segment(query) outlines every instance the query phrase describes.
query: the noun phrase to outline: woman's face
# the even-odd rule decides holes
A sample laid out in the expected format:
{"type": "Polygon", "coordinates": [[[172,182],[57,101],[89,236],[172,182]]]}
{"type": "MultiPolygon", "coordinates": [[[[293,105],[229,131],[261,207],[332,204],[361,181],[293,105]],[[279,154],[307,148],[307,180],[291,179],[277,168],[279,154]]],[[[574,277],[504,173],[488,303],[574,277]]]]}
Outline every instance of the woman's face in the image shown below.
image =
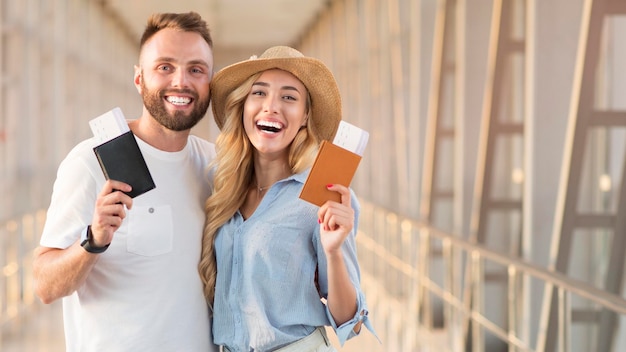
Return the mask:
{"type": "Polygon", "coordinates": [[[244,103],[243,120],[245,131],[252,144],[261,155],[280,157],[287,154],[288,148],[300,128],[306,124],[306,111],[307,91],[302,82],[290,73],[279,69],[272,69],[263,72],[253,84],[251,90],[244,103]]]}

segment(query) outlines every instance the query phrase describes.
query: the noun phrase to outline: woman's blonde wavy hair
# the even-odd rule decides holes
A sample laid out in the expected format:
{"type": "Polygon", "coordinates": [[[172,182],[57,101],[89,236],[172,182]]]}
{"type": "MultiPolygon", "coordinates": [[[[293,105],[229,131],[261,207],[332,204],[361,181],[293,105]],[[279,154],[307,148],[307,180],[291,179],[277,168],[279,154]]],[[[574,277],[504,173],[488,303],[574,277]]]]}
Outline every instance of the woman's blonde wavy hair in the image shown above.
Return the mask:
{"type": "MultiPolygon", "coordinates": [[[[243,204],[254,174],[253,153],[254,149],[245,132],[243,124],[243,106],[253,84],[263,72],[259,72],[249,78],[229,94],[225,102],[225,123],[216,141],[217,156],[210,166],[214,169],[213,190],[212,194],[207,200],[205,204],[206,219],[203,236],[201,258],[199,265],[199,270],[204,287],[204,293],[210,308],[213,304],[217,271],[217,266],[214,245],[218,229],[230,219],[243,204]]],[[[300,129],[290,146],[289,153],[289,166],[293,174],[301,173],[312,165],[319,145],[319,137],[310,132],[312,118],[321,118],[317,116],[311,116],[311,100],[307,89],[306,114],[306,128],[300,129]]]]}

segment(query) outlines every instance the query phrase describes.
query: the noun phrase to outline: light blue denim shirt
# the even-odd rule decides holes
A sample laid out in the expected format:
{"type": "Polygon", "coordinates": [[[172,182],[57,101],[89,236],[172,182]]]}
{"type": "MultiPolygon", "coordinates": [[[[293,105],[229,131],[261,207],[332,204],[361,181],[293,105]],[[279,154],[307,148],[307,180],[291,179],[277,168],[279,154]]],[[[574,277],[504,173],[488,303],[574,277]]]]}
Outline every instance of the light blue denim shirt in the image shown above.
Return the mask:
{"type": "Polygon", "coordinates": [[[354,229],[344,242],[342,249],[350,279],[357,290],[357,312],[353,319],[337,327],[328,309],[321,301],[315,283],[315,271],[319,266],[319,282],[321,295],[326,297],[328,293],[327,274],[327,261],[321,244],[317,213],[318,207],[300,199],[299,194],[309,171],[281,180],[271,187],[252,216],[244,221],[239,211],[219,229],[215,246],[218,269],[215,292],[213,329],[214,343],[228,347],[232,352],[270,351],[308,336],[319,326],[333,326],[342,345],[348,339],[356,335],[352,329],[361,320],[370,331],[374,332],[368,319],[365,298],[360,287],[360,271],[357,259],[355,237],[360,205],[352,192],[351,203],[356,216],[354,229]]]}

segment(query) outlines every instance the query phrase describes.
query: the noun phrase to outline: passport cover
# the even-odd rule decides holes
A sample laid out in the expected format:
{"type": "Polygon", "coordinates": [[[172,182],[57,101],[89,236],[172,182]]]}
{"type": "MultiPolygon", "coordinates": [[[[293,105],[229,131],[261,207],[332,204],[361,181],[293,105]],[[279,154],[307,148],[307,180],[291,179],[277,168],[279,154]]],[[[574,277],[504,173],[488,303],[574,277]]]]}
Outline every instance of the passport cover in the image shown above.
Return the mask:
{"type": "Polygon", "coordinates": [[[140,195],[156,187],[150,173],[136,140],[132,131],[128,131],[104,143],[93,148],[95,154],[106,179],[111,179],[128,183],[133,189],[129,192],[124,192],[132,198],[140,195]]]}
{"type": "Polygon", "coordinates": [[[299,197],[304,200],[316,205],[321,206],[328,200],[339,202],[342,200],[340,194],[334,191],[329,191],[325,186],[329,184],[340,184],[348,187],[350,184],[361,159],[359,155],[351,152],[328,141],[323,140],[308,177],[302,189],[299,197]]]}

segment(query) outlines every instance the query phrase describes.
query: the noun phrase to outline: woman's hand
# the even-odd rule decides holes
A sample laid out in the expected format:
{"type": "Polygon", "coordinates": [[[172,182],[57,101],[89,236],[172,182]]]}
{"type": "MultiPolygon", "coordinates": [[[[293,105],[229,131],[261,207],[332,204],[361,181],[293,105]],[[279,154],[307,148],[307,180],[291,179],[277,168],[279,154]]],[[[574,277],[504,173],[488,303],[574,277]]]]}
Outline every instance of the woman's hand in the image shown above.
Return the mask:
{"type": "Polygon", "coordinates": [[[338,326],[348,321],[356,314],[357,306],[356,290],[350,279],[341,249],[342,244],[354,227],[355,214],[351,204],[351,194],[349,188],[341,185],[327,185],[328,190],[338,192],[341,196],[341,202],[328,201],[321,206],[318,212],[318,216],[320,224],[320,234],[321,242],[325,252],[328,265],[327,269],[328,289],[327,304],[333,318],[338,326]]]}
{"type": "Polygon", "coordinates": [[[339,251],[344,240],[352,230],[354,226],[354,211],[351,206],[351,196],[349,188],[336,184],[334,185],[327,185],[327,190],[339,192],[341,196],[341,204],[334,201],[328,201],[321,206],[318,212],[318,222],[320,223],[321,243],[326,253],[333,253],[339,251]]]}

